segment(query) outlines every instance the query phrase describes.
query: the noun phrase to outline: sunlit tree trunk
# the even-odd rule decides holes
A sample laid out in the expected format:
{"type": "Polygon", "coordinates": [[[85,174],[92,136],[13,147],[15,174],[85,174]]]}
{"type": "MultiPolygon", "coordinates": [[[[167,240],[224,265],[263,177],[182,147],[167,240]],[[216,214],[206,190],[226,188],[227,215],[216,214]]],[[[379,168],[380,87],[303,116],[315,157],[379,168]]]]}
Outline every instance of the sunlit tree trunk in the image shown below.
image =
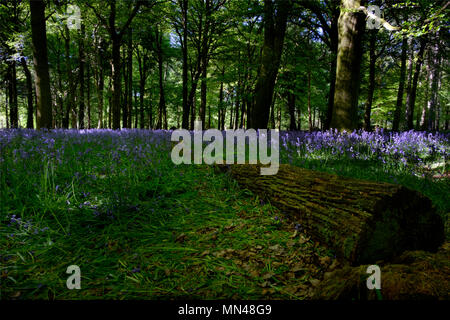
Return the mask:
{"type": "Polygon", "coordinates": [[[332,120],[331,127],[341,130],[352,130],[357,128],[357,112],[360,78],[360,70],[362,51],[362,38],[365,27],[364,15],[357,11],[361,4],[361,0],[341,0],[341,11],[338,23],[338,36],[339,34],[336,78],[336,82],[332,120]]]}

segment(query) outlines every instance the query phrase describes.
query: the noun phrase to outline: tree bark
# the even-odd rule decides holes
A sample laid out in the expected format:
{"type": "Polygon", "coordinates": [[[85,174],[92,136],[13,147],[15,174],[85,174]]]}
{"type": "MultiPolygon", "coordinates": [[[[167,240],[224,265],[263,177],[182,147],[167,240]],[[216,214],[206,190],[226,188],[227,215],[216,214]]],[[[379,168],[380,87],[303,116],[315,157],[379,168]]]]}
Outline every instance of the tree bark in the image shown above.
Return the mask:
{"type": "Polygon", "coordinates": [[[420,46],[417,61],[415,67],[414,75],[412,81],[411,90],[408,96],[406,108],[405,120],[406,122],[406,127],[409,131],[414,128],[413,123],[414,110],[416,97],[417,86],[421,67],[423,62],[423,58],[424,52],[426,45],[426,39],[421,37],[420,42],[420,46]]]}
{"type": "Polygon", "coordinates": [[[127,127],[130,128],[132,127],[133,107],[133,70],[132,47],[132,28],[128,28],[128,46],[127,50],[128,58],[127,56],[128,68],[127,66],[128,71],[127,75],[128,79],[127,83],[128,85],[128,89],[127,106],[126,106],[128,118],[127,119],[127,127]]]}
{"type": "Polygon", "coordinates": [[[159,105],[158,120],[157,129],[167,129],[167,121],[163,121],[164,116],[166,112],[166,105],[164,88],[164,84],[163,55],[162,49],[163,41],[163,35],[159,31],[157,25],[156,30],[156,36],[157,54],[159,78],[159,105]]]}
{"type": "Polygon", "coordinates": [[[371,112],[372,108],[373,98],[375,87],[375,75],[376,59],[377,59],[375,50],[376,48],[376,38],[378,30],[376,29],[370,31],[370,38],[369,60],[370,58],[369,67],[369,81],[368,94],[365,106],[364,125],[364,129],[367,131],[371,131],[371,112]]]}
{"type": "Polygon", "coordinates": [[[272,102],[275,83],[281,59],[286,29],[288,15],[293,3],[290,0],[265,0],[264,3],[264,16],[263,20],[264,30],[264,42],[261,55],[261,61],[258,78],[256,83],[255,92],[255,98],[250,115],[251,121],[249,125],[253,128],[263,129],[267,127],[269,119],[270,109],[272,102]]]}
{"type": "Polygon", "coordinates": [[[304,169],[288,165],[281,165],[276,176],[260,175],[260,165],[233,165],[231,166],[218,166],[223,170],[227,170],[242,188],[246,188],[275,206],[294,223],[299,223],[302,229],[315,240],[331,248],[337,256],[354,264],[369,263],[392,259],[406,250],[422,250],[435,251],[445,239],[443,221],[435,211],[430,199],[417,192],[402,186],[385,183],[365,181],[304,169]]]}
{"type": "Polygon", "coordinates": [[[31,23],[32,35],[32,44],[34,68],[36,73],[35,80],[37,103],[37,129],[45,128],[50,129],[52,126],[52,105],[50,87],[50,81],[48,65],[47,43],[45,19],[45,3],[42,1],[34,1],[30,0],[31,23]]]}
{"type": "Polygon", "coordinates": [[[341,0],[342,7],[338,23],[339,36],[335,90],[333,111],[331,127],[341,130],[353,130],[358,127],[357,116],[358,99],[360,80],[360,70],[362,51],[362,38],[365,27],[364,14],[352,11],[360,9],[361,0],[341,0]]]}
{"type": "Polygon", "coordinates": [[[33,93],[32,78],[31,73],[27,65],[26,61],[24,57],[22,57],[21,60],[21,64],[26,78],[27,98],[27,128],[32,129],[33,129],[34,126],[33,121],[33,114],[34,110],[33,105],[33,93]]]}
{"type": "Polygon", "coordinates": [[[408,44],[407,37],[404,37],[402,41],[401,61],[401,65],[399,83],[396,106],[394,113],[393,126],[393,131],[397,131],[399,130],[401,110],[402,110],[403,102],[404,89],[406,73],[406,64],[408,44]]]}
{"type": "Polygon", "coordinates": [[[84,98],[85,86],[84,72],[85,64],[85,57],[84,46],[85,28],[84,23],[81,23],[79,38],[79,79],[78,79],[80,86],[79,106],[78,119],[78,129],[85,129],[84,123],[85,113],[85,96],[84,98]]]}
{"type": "Polygon", "coordinates": [[[9,108],[10,124],[10,128],[18,128],[18,114],[17,85],[16,64],[15,60],[9,61],[7,75],[8,73],[8,81],[9,89],[8,87],[9,98],[9,102],[10,110],[9,108]]]}
{"type": "Polygon", "coordinates": [[[429,94],[429,98],[427,102],[428,120],[428,130],[432,131],[436,130],[436,119],[438,104],[438,87],[440,75],[440,63],[439,40],[439,36],[437,35],[434,40],[429,52],[431,56],[430,59],[431,65],[429,66],[431,71],[429,77],[430,83],[429,94]]]}
{"type": "Polygon", "coordinates": [[[295,114],[295,103],[296,97],[294,92],[289,91],[288,94],[288,105],[290,120],[289,130],[293,131],[296,130],[297,130],[295,114]]]}
{"type": "MultiPolygon", "coordinates": [[[[224,117],[223,106],[223,80],[221,80],[219,93],[219,97],[218,116],[218,126],[219,130],[224,130],[224,128],[222,126],[222,117],[224,117]]],[[[222,75],[223,73],[224,67],[222,70],[222,75]]]]}
{"type": "Polygon", "coordinates": [[[187,49],[188,33],[187,27],[188,29],[188,0],[178,0],[182,11],[183,31],[182,37],[180,34],[180,39],[182,46],[182,55],[183,59],[182,68],[182,102],[183,106],[182,115],[182,129],[189,129],[189,115],[190,113],[188,101],[188,53],[187,49]]]}

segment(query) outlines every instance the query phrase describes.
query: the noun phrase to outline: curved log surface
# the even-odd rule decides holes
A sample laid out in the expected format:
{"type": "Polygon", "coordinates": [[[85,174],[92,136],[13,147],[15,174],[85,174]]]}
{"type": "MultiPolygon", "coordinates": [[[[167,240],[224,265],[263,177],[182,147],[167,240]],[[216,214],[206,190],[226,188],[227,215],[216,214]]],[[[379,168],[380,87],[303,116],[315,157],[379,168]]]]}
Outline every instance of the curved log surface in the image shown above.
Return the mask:
{"type": "Polygon", "coordinates": [[[241,187],[247,188],[279,209],[292,220],[298,223],[315,240],[334,250],[337,256],[346,260],[353,264],[374,263],[381,260],[387,261],[407,250],[417,250],[436,251],[445,239],[444,226],[441,218],[435,211],[430,199],[417,192],[402,186],[385,183],[359,180],[300,168],[288,165],[281,165],[277,174],[272,176],[261,176],[259,165],[219,165],[219,170],[228,172],[238,183],[241,187]]]}

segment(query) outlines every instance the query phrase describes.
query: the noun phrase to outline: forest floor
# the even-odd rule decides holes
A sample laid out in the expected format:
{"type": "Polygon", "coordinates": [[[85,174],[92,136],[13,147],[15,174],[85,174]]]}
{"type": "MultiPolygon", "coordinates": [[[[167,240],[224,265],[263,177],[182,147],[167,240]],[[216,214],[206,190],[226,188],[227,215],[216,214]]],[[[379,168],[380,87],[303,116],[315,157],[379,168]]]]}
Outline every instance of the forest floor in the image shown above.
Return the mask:
{"type": "MultiPolygon", "coordinates": [[[[226,175],[214,171],[214,167],[205,165],[174,165],[170,158],[170,134],[163,132],[124,130],[116,132],[110,130],[37,132],[24,130],[4,130],[0,132],[1,163],[0,291],[1,299],[309,299],[325,272],[339,266],[333,252],[317,244],[290,222],[275,208],[242,189],[226,175]],[[66,268],[77,264],[81,270],[81,290],[68,290],[66,268]]],[[[447,136],[432,137],[431,150],[426,162],[420,162],[421,171],[388,163],[382,157],[361,159],[371,152],[361,150],[358,157],[337,158],[320,156],[312,147],[303,155],[298,148],[311,147],[310,136],[301,136],[307,142],[285,143],[281,159],[295,165],[357,178],[403,184],[430,197],[441,215],[448,222],[450,183],[447,177],[449,144],[447,136]],[[295,146],[299,147],[290,155],[289,148],[295,146]]],[[[355,142],[351,150],[363,145],[355,142]]],[[[326,139],[321,137],[322,150],[326,139]]],[[[417,155],[425,150],[418,148],[417,155]]]]}

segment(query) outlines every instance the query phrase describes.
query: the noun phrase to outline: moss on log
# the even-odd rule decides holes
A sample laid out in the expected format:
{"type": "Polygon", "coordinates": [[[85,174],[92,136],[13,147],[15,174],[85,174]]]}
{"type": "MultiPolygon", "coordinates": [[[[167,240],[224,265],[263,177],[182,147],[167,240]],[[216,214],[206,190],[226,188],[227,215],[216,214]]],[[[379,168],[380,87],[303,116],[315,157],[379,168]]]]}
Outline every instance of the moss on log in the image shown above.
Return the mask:
{"type": "Polygon", "coordinates": [[[395,259],[394,263],[380,266],[381,273],[380,277],[381,283],[380,295],[374,290],[367,290],[366,279],[370,275],[366,273],[367,265],[356,267],[347,266],[341,269],[325,274],[325,278],[315,289],[312,299],[329,300],[377,300],[381,299],[386,300],[450,300],[450,243],[446,242],[436,253],[432,253],[421,251],[408,251],[404,253],[399,257],[395,259]]]}
{"type": "Polygon", "coordinates": [[[292,220],[300,224],[312,238],[334,250],[337,255],[353,264],[372,263],[381,260],[388,260],[407,250],[420,250],[435,251],[444,242],[444,228],[442,220],[433,207],[430,199],[417,192],[399,185],[359,180],[300,168],[288,165],[281,165],[277,174],[272,176],[261,176],[259,165],[240,165],[226,166],[222,165],[218,167],[228,172],[241,186],[250,190],[266,200],[279,209],[292,220]]]}

